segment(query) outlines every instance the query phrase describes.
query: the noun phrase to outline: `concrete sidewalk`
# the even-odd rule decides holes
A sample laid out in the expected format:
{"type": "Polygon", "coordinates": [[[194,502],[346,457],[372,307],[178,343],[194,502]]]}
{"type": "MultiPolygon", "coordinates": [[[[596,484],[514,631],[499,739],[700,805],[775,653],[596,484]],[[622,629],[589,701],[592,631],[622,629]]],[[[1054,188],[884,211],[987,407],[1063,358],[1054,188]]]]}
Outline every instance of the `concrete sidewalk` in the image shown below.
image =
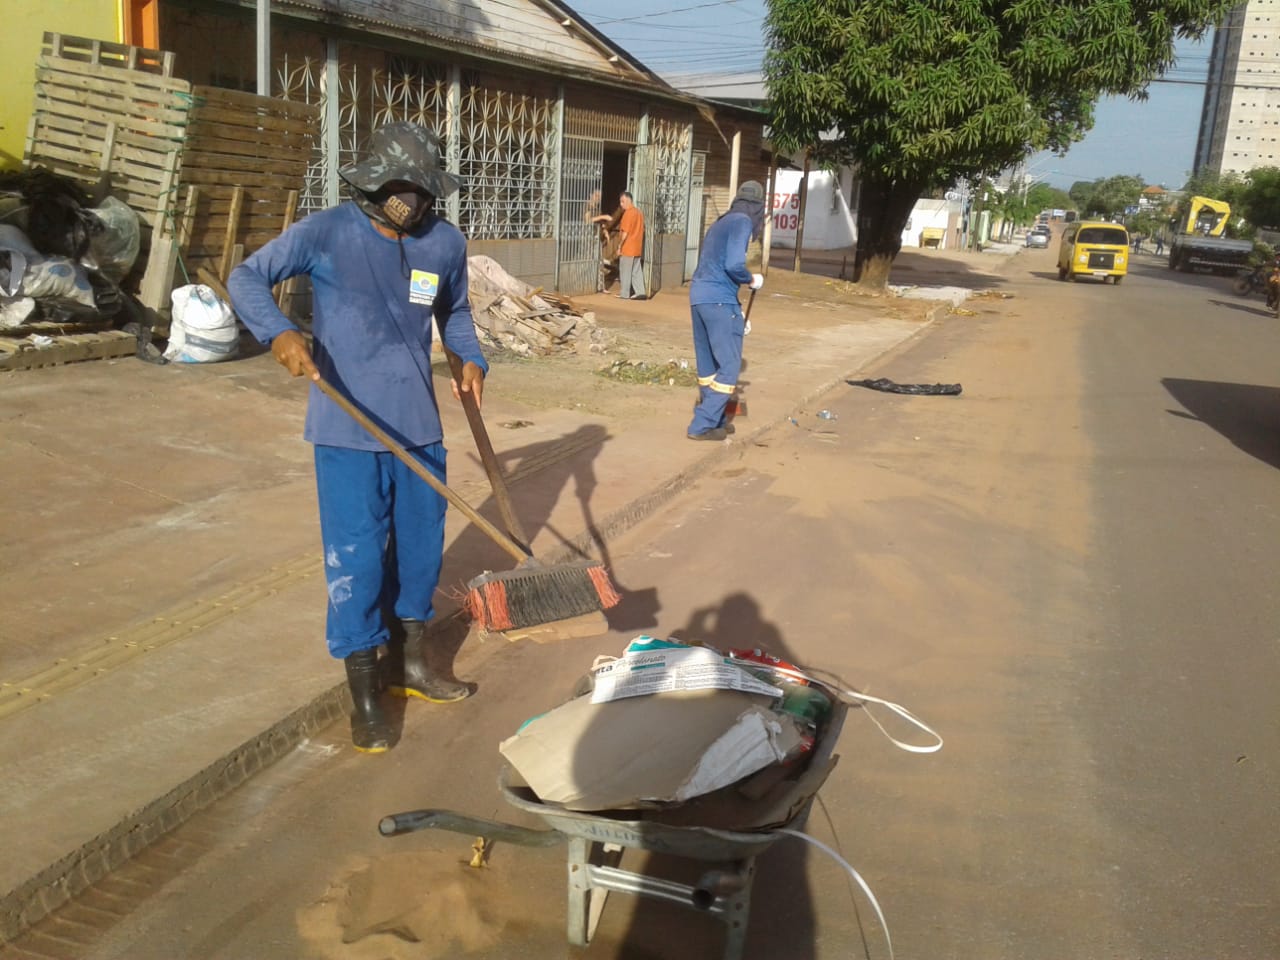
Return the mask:
{"type": "MultiPolygon", "coordinates": [[[[11,516],[0,535],[6,561],[0,591],[0,757],[7,781],[0,808],[0,944],[15,935],[317,730],[345,717],[341,666],[327,656],[323,642],[325,600],[309,446],[300,439],[306,392],[262,353],[221,365],[156,367],[133,360],[97,361],[0,376],[0,448],[9,466],[11,516]]],[[[484,415],[536,554],[552,563],[581,550],[608,560],[608,542],[771,428],[822,429],[809,403],[922,330],[951,304],[859,294],[821,267],[839,267],[838,253],[805,253],[806,274],[775,267],[755,302],[742,385],[747,412],[725,444],[690,443],[683,437],[697,390],[671,382],[693,368],[684,288],[633,303],[602,295],[578,299],[614,337],[608,354],[523,360],[495,358],[486,388],[484,415]],[[672,376],[659,383],[624,382],[598,373],[620,358],[657,370],[673,360],[672,376]]],[[[895,283],[996,287],[1009,256],[909,253],[895,270],[895,283]]],[[[439,610],[450,614],[467,580],[482,570],[508,568],[506,555],[451,510],[439,610]]],[[[487,516],[498,521],[459,406],[450,399],[443,363],[435,368],[450,452],[450,484],[487,516]]],[[[456,650],[457,676],[483,681],[485,664],[507,641],[469,634],[463,621],[442,616],[440,630],[456,650]]],[[[638,608],[647,598],[628,594],[610,621],[638,608]]],[[[406,713],[407,723],[430,722],[429,708],[406,713]]]]}

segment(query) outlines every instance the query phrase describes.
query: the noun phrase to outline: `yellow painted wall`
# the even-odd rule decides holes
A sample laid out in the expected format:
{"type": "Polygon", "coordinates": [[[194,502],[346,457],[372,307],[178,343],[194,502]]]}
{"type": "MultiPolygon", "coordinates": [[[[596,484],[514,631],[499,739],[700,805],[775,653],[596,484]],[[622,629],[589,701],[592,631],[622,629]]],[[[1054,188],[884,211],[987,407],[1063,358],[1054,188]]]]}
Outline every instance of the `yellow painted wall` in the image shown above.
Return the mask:
{"type": "Polygon", "coordinates": [[[40,50],[43,34],[47,31],[112,42],[121,42],[119,0],[5,0],[4,28],[0,30],[0,169],[11,169],[20,166],[32,106],[35,62],[40,50]]]}

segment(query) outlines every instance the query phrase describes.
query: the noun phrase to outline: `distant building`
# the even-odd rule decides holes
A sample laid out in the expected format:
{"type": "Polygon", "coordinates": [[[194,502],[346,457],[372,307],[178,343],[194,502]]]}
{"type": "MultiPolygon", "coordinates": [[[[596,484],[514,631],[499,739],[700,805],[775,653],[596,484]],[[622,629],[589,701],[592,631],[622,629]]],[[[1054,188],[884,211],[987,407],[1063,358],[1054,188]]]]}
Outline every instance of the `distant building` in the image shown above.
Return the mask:
{"type": "Polygon", "coordinates": [[[1280,166],[1280,17],[1272,17],[1276,12],[1274,0],[1251,0],[1234,9],[1215,32],[1211,51],[1195,159],[1195,170],[1243,174],[1259,166],[1280,166]]]}

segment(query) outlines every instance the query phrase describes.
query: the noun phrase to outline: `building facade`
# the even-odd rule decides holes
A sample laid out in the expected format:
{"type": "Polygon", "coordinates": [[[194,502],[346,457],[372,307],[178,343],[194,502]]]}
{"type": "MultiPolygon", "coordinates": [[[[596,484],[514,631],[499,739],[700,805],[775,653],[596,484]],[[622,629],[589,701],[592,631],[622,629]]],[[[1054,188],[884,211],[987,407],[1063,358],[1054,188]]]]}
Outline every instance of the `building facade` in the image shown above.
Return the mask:
{"type": "MultiPolygon", "coordinates": [[[[718,106],[672,88],[561,5],[540,0],[493,0],[432,6],[400,0],[371,5],[350,0],[274,0],[272,8],[270,92],[273,96],[320,105],[320,128],[299,212],[331,206],[344,197],[337,171],[359,157],[373,128],[393,120],[411,120],[435,130],[464,189],[449,200],[447,215],[467,234],[471,253],[493,256],[511,273],[534,285],[571,294],[595,292],[599,277],[599,233],[590,216],[614,211],[619,193],[629,189],[646,218],[645,282],[650,293],[682,284],[691,273],[704,229],[728,204],[730,142],[737,136],[740,179],[767,179],[760,117],[756,111],[718,106]]],[[[161,45],[177,54],[177,74],[192,82],[249,91],[256,87],[256,34],[253,3],[165,0],[160,7],[161,45]]]]}
{"type": "Polygon", "coordinates": [[[1251,0],[1233,10],[1213,38],[1195,158],[1195,170],[1243,174],[1257,167],[1280,166],[1280,0],[1251,0]]]}

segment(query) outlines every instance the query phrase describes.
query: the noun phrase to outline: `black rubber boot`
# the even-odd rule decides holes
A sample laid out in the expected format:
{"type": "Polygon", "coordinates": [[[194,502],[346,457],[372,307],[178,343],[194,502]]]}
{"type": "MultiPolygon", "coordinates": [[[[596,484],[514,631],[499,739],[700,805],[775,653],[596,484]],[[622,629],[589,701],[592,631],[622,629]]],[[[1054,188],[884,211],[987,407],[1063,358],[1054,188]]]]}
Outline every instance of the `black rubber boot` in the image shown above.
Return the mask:
{"type": "Polygon", "coordinates": [[[399,621],[399,630],[393,629],[387,645],[387,654],[383,661],[386,690],[393,695],[407,698],[416,697],[435,703],[448,703],[466,699],[472,692],[468,685],[443,675],[439,669],[430,665],[424,647],[425,624],[421,621],[399,621]]]}
{"type": "Polygon", "coordinates": [[[392,740],[392,729],[379,702],[381,687],[377,647],[349,655],[344,661],[354,708],[351,718],[352,741],[356,750],[368,753],[386,752],[390,748],[392,740]]]}

